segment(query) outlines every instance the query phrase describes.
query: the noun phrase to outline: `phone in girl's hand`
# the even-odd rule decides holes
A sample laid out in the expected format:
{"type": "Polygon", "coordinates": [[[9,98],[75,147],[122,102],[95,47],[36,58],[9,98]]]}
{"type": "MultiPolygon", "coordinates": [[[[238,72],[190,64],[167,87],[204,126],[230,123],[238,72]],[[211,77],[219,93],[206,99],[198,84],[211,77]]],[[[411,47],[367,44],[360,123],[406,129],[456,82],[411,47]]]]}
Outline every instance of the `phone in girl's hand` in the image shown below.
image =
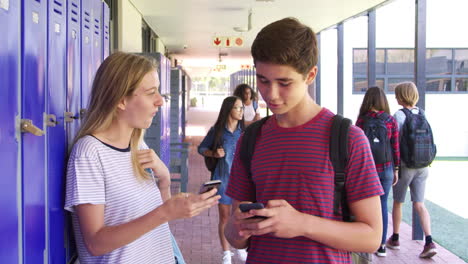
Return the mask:
{"type": "Polygon", "coordinates": [[[213,189],[214,188],[218,188],[220,186],[221,182],[221,180],[212,180],[210,181],[204,182],[200,188],[199,193],[201,194],[209,191],[213,189]]]}

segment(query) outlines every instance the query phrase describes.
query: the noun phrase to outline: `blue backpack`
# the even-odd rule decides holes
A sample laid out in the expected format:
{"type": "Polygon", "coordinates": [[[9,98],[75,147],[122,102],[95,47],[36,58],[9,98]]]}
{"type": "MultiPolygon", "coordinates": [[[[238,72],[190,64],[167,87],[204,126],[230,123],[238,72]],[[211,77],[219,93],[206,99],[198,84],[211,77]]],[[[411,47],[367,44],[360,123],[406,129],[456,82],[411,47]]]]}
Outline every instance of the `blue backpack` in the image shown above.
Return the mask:
{"type": "Polygon", "coordinates": [[[392,154],[391,143],[388,137],[388,130],[385,121],[390,116],[385,112],[375,117],[373,117],[366,115],[362,115],[363,123],[362,129],[369,140],[370,148],[371,148],[375,164],[384,164],[393,160],[392,154]]]}
{"type": "Polygon", "coordinates": [[[408,168],[421,168],[429,166],[435,158],[437,150],[434,143],[432,130],[425,116],[424,111],[420,108],[418,114],[413,114],[407,107],[400,110],[402,110],[406,117],[406,118],[401,130],[400,141],[400,156],[408,168]]]}

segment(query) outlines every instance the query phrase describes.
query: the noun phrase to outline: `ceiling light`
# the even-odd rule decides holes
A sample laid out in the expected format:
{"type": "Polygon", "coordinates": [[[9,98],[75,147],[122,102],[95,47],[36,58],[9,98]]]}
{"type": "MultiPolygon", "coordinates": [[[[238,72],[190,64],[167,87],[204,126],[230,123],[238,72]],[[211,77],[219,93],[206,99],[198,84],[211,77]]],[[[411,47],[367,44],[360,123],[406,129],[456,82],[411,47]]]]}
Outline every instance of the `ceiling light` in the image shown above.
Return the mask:
{"type": "Polygon", "coordinates": [[[251,30],[252,28],[252,9],[249,9],[248,18],[247,28],[241,27],[234,27],[233,29],[237,32],[247,32],[251,30]]]}

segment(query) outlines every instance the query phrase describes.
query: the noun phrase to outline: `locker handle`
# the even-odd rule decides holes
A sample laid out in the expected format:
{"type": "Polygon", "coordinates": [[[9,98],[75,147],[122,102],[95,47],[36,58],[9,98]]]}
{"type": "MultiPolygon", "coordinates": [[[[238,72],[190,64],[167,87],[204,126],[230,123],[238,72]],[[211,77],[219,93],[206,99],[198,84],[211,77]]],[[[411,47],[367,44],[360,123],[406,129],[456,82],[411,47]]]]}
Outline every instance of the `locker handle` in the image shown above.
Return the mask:
{"type": "Polygon", "coordinates": [[[33,124],[32,120],[28,119],[21,119],[21,132],[24,133],[30,133],[36,136],[40,136],[44,135],[44,131],[37,127],[33,124]]]}
{"type": "Polygon", "coordinates": [[[57,120],[55,115],[51,114],[50,114],[45,116],[46,120],[44,121],[46,121],[46,125],[49,127],[54,127],[60,123],[57,120]]]}
{"type": "Polygon", "coordinates": [[[79,119],[79,117],[77,114],[76,116],[72,113],[74,112],[64,112],[65,122],[70,123],[74,121],[75,120],[79,119]]]}

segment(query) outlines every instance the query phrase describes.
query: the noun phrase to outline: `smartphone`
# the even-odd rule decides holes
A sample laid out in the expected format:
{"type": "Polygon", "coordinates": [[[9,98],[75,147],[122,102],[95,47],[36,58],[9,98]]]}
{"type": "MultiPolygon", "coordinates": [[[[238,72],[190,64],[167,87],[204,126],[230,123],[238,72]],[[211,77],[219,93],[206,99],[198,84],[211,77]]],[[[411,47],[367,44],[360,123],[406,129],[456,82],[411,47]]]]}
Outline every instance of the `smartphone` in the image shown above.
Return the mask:
{"type": "MultiPolygon", "coordinates": [[[[241,211],[242,212],[247,212],[253,209],[263,209],[264,207],[265,206],[261,203],[255,202],[257,203],[245,203],[239,204],[239,208],[241,211]]],[[[254,216],[250,218],[266,219],[268,217],[262,216],[254,216]]]]}
{"type": "Polygon", "coordinates": [[[219,188],[220,184],[221,184],[221,180],[212,180],[210,181],[204,182],[200,188],[199,193],[201,194],[209,191],[213,189],[214,188],[219,188]]]}

